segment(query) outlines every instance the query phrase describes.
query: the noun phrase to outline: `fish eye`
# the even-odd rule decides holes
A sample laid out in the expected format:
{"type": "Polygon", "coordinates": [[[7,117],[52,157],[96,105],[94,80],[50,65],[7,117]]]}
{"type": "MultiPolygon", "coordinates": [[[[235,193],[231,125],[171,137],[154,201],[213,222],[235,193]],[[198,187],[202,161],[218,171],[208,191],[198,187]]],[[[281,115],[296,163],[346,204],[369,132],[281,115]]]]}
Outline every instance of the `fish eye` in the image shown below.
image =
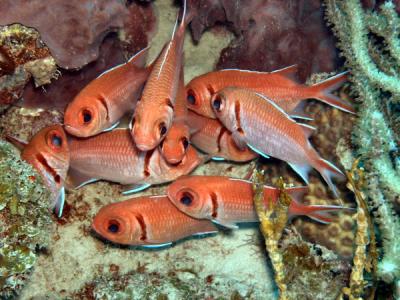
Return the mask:
{"type": "Polygon", "coordinates": [[[120,228],[120,223],[116,220],[110,220],[108,225],[107,228],[108,232],[113,233],[114,233],[114,234],[119,232],[120,228]]]}
{"type": "Polygon", "coordinates": [[[187,98],[187,102],[191,105],[195,105],[196,103],[196,98],[193,91],[191,90],[189,90],[188,93],[187,98]]]}
{"type": "Polygon", "coordinates": [[[62,138],[57,134],[53,134],[51,137],[51,144],[56,147],[59,148],[62,146],[62,142],[63,142],[62,138]]]}
{"type": "Polygon", "coordinates": [[[185,136],[182,140],[182,143],[185,150],[188,148],[189,144],[189,142],[187,138],[185,136]]]}
{"type": "Polygon", "coordinates": [[[220,112],[221,110],[222,100],[221,96],[217,95],[214,99],[212,103],[212,105],[216,111],[220,112]]]}
{"type": "Polygon", "coordinates": [[[192,195],[188,193],[185,193],[181,196],[180,201],[181,203],[186,206],[190,206],[191,205],[193,200],[193,196],[192,195]]]}
{"type": "Polygon", "coordinates": [[[87,125],[88,124],[92,121],[92,113],[91,111],[87,109],[83,109],[81,113],[81,117],[83,122],[83,124],[87,125]]]}
{"type": "Polygon", "coordinates": [[[167,132],[167,128],[165,123],[163,122],[162,122],[159,124],[160,136],[164,136],[167,132]]]}

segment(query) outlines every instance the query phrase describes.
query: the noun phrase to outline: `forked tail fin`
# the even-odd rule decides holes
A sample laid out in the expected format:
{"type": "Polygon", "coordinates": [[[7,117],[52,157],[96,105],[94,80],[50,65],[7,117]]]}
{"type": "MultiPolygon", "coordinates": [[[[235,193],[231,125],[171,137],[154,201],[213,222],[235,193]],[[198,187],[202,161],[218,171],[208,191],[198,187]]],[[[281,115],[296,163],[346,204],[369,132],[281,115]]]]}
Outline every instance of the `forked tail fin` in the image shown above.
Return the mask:
{"type": "Polygon", "coordinates": [[[308,191],[308,186],[300,186],[298,187],[284,189],[292,199],[291,204],[289,208],[289,213],[291,217],[298,215],[303,215],[308,217],[314,220],[324,224],[328,224],[332,222],[331,213],[333,212],[337,212],[343,209],[349,209],[343,206],[329,205],[306,205],[301,203],[301,200],[308,191]]]}
{"type": "Polygon", "coordinates": [[[347,72],[343,72],[327,79],[319,83],[315,84],[310,87],[310,91],[311,97],[319,100],[332,106],[344,111],[354,114],[355,111],[351,103],[336,96],[331,93],[333,91],[337,89],[344,84],[347,80],[347,72]]]}
{"type": "Polygon", "coordinates": [[[320,157],[317,162],[317,164],[313,167],[318,170],[318,171],[324,179],[327,184],[332,191],[335,197],[339,197],[339,195],[336,187],[332,180],[332,178],[345,179],[345,175],[334,165],[328,161],[323,159],[320,157]]]}

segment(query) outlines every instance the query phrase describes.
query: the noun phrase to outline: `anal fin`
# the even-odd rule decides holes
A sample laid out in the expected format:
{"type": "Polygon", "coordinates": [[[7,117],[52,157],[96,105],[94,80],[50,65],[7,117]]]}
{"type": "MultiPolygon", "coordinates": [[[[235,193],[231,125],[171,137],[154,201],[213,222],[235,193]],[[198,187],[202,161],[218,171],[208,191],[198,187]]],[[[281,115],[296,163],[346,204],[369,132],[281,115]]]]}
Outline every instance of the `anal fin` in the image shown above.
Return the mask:
{"type": "Polygon", "coordinates": [[[172,242],[168,242],[168,243],[157,244],[151,245],[140,245],[141,247],[151,249],[155,249],[167,247],[172,245],[172,242]]]}
{"type": "Polygon", "coordinates": [[[214,223],[230,229],[237,229],[240,227],[236,224],[231,222],[218,220],[213,219],[212,222],[214,222],[214,223]]]}
{"type": "Polygon", "coordinates": [[[308,184],[309,180],[308,177],[308,173],[311,168],[309,165],[305,164],[303,165],[291,163],[288,163],[295,172],[302,178],[304,182],[308,184]]]}
{"type": "Polygon", "coordinates": [[[68,175],[66,181],[66,187],[70,189],[76,189],[80,188],[85,185],[91,183],[98,181],[100,179],[93,178],[89,176],[84,174],[78,170],[71,168],[70,168],[68,172],[68,175]]]}
{"type": "Polygon", "coordinates": [[[130,194],[139,192],[144,190],[150,187],[152,185],[147,183],[145,184],[135,184],[125,185],[123,188],[122,194],[124,195],[128,195],[130,194]]]}

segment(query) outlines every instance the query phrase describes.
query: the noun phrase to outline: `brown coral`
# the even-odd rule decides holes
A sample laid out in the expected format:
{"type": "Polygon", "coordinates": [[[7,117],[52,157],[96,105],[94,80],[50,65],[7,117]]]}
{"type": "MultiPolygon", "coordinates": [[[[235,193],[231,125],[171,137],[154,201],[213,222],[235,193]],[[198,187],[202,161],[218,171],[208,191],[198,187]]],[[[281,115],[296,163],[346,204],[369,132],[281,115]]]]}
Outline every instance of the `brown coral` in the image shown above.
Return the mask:
{"type": "Polygon", "coordinates": [[[98,55],[98,49],[105,35],[109,32],[114,31],[123,25],[123,20],[127,13],[122,1],[112,0],[114,1],[84,1],[80,0],[44,2],[39,0],[28,1],[18,0],[7,0],[0,3],[0,25],[4,25],[18,23],[31,27],[36,28],[40,33],[44,42],[48,45],[58,65],[66,69],[73,68],[78,68],[96,59],[98,55]]]}
{"type": "Polygon", "coordinates": [[[227,48],[222,51],[220,59],[217,65],[217,69],[228,68],[238,68],[265,71],[270,71],[297,63],[300,68],[300,76],[303,80],[312,73],[319,72],[327,72],[335,69],[337,57],[332,35],[324,24],[320,0],[296,1],[265,0],[261,1],[252,0],[248,1],[200,0],[202,1],[190,1],[189,9],[196,11],[191,27],[194,39],[199,40],[202,32],[218,23],[224,23],[238,36],[227,48]]]}
{"type": "Polygon", "coordinates": [[[18,24],[0,27],[0,104],[9,104],[20,98],[25,85],[32,76],[37,87],[51,82],[49,81],[56,76],[56,65],[54,59],[51,57],[49,49],[41,41],[39,33],[34,29],[25,27],[18,24]]]}

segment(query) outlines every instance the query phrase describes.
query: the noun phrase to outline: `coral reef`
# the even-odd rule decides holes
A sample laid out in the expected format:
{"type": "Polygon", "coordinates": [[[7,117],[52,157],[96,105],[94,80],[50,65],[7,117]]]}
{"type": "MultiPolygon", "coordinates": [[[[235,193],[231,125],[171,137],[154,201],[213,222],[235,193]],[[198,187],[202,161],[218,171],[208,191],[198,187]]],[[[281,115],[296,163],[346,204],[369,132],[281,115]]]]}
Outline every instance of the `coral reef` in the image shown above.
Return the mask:
{"type": "Polygon", "coordinates": [[[57,77],[55,60],[51,57],[49,49],[43,43],[40,38],[39,34],[36,30],[17,24],[7,26],[0,26],[0,104],[8,104],[12,103],[20,98],[22,94],[25,85],[32,76],[36,87],[50,83],[51,79],[57,77]]]}
{"type": "Polygon", "coordinates": [[[288,299],[336,299],[340,292],[341,287],[345,286],[348,280],[351,267],[349,263],[340,259],[338,255],[322,246],[306,242],[301,237],[293,227],[289,227],[284,234],[280,243],[280,247],[285,265],[285,275],[288,285],[288,289],[287,293],[288,299]]]}
{"type": "Polygon", "coordinates": [[[255,175],[255,182],[253,187],[254,191],[254,205],[261,223],[260,226],[261,231],[265,239],[265,245],[275,272],[275,281],[280,291],[280,299],[288,299],[287,294],[287,288],[282,254],[278,246],[281,237],[288,220],[288,210],[292,200],[285,191],[285,186],[281,177],[279,183],[280,194],[277,202],[269,201],[270,205],[268,208],[264,207],[264,182],[262,173],[256,172],[255,175]]]}
{"type": "Polygon", "coordinates": [[[127,15],[124,21],[123,26],[118,32],[118,36],[111,34],[106,37],[99,47],[99,53],[97,59],[93,62],[79,70],[61,70],[58,80],[43,89],[38,89],[32,85],[28,85],[23,94],[23,107],[34,107],[58,109],[62,111],[65,107],[82,88],[104,71],[114,66],[124,62],[134,54],[148,45],[148,42],[153,33],[155,25],[155,16],[151,5],[140,5],[134,2],[127,7],[127,15]]]}
{"type": "Polygon", "coordinates": [[[9,0],[1,2],[0,9],[0,25],[4,25],[18,23],[37,29],[41,35],[42,39],[50,49],[53,56],[59,66],[66,69],[79,68],[96,59],[98,55],[98,49],[105,35],[111,31],[115,31],[123,25],[123,21],[127,14],[125,7],[122,1],[115,0],[111,1],[86,1],[74,0],[67,3],[64,1],[52,1],[51,5],[40,0],[30,1],[17,1],[9,0]]]}
{"type": "Polygon", "coordinates": [[[34,171],[30,165],[20,160],[20,159],[11,145],[5,142],[0,140],[0,298],[5,299],[13,297],[24,285],[37,259],[38,251],[48,246],[50,239],[51,223],[51,213],[49,207],[49,192],[43,185],[38,174],[34,171]]]}
{"type": "Polygon", "coordinates": [[[236,34],[236,39],[226,48],[222,52],[216,68],[238,68],[265,71],[271,71],[297,63],[300,69],[299,74],[301,79],[305,80],[311,73],[320,72],[329,72],[335,70],[337,63],[337,57],[333,39],[323,21],[321,5],[320,0],[300,1],[258,0],[244,1],[200,0],[202,1],[189,1],[189,9],[194,9],[196,13],[191,26],[194,39],[199,40],[203,32],[208,28],[220,23],[227,24],[228,28],[236,34]]]}
{"type": "Polygon", "coordinates": [[[358,97],[359,105],[358,116],[354,131],[353,142],[356,152],[365,171],[365,187],[363,191],[367,198],[370,209],[373,213],[373,222],[378,225],[380,239],[383,245],[383,253],[378,265],[378,275],[380,279],[398,286],[400,278],[400,258],[398,254],[400,247],[400,219],[393,209],[393,205],[399,197],[400,191],[400,160],[398,154],[399,121],[397,108],[400,94],[400,50],[399,29],[400,19],[395,10],[395,5],[390,1],[385,2],[376,10],[364,10],[359,0],[338,1],[334,0],[326,0],[327,14],[330,21],[339,40],[339,46],[342,51],[352,75],[350,79],[353,83],[352,88],[358,97]]]}

